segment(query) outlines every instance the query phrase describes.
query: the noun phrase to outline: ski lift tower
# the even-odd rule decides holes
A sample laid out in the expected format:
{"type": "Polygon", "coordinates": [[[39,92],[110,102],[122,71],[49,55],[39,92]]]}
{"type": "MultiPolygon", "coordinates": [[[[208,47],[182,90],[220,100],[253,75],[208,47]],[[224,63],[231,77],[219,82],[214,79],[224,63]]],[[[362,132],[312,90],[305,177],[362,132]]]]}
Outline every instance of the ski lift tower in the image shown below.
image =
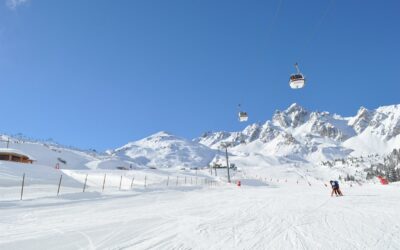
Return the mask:
{"type": "Polygon", "coordinates": [[[231,183],[230,176],[229,163],[228,154],[228,150],[227,152],[228,147],[232,146],[232,143],[230,142],[222,142],[220,146],[221,148],[225,149],[226,160],[227,168],[228,183],[231,183]]]}

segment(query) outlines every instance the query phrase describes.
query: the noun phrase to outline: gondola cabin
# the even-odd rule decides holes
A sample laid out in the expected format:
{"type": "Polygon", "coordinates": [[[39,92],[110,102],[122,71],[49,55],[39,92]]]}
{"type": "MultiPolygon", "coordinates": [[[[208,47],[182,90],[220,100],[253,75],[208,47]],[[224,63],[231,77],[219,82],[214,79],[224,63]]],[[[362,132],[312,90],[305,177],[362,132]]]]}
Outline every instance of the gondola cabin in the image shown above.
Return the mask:
{"type": "Polygon", "coordinates": [[[246,122],[248,120],[248,116],[247,112],[239,112],[238,117],[239,115],[239,121],[242,122],[246,122]]]}
{"type": "Polygon", "coordinates": [[[305,83],[305,79],[303,75],[301,74],[295,74],[290,76],[290,81],[289,83],[291,88],[294,89],[299,89],[304,87],[305,83]]]}
{"type": "Polygon", "coordinates": [[[294,65],[297,71],[297,73],[290,76],[289,84],[292,89],[300,89],[304,87],[305,83],[305,79],[304,75],[300,72],[300,70],[298,66],[298,63],[297,63],[294,65]]]}

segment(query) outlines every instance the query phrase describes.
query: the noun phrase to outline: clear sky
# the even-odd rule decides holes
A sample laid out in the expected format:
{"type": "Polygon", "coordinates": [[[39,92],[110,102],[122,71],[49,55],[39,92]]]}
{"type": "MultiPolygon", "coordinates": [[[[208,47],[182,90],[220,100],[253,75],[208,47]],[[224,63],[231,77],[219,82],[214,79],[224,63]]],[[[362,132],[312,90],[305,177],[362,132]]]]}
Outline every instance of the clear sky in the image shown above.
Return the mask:
{"type": "Polygon", "coordinates": [[[243,129],[247,124],[237,123],[237,104],[241,103],[250,116],[249,123],[269,120],[276,109],[284,109],[295,102],[310,110],[329,111],[347,116],[354,115],[361,105],[371,109],[384,105],[400,103],[400,1],[396,0],[145,0],[81,0],[77,1],[29,0],[0,0],[0,57],[1,115],[0,132],[12,134],[21,133],[37,139],[51,138],[63,144],[101,150],[118,147],[130,141],[140,139],[162,129],[187,138],[194,138],[206,131],[234,131],[243,129]],[[309,83],[303,90],[291,90],[288,85],[288,77],[294,70],[293,65],[297,60],[309,83]]]}

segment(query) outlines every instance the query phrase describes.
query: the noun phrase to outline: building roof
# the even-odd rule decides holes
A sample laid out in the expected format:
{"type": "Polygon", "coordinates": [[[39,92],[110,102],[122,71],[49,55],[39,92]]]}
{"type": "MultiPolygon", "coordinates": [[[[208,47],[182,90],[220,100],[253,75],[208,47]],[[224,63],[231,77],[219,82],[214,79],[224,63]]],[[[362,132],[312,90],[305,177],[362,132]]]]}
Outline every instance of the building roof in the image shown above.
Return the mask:
{"type": "Polygon", "coordinates": [[[0,148],[0,153],[17,154],[15,155],[25,156],[29,158],[31,160],[36,160],[33,157],[27,154],[22,151],[17,149],[7,148],[0,148]]]}

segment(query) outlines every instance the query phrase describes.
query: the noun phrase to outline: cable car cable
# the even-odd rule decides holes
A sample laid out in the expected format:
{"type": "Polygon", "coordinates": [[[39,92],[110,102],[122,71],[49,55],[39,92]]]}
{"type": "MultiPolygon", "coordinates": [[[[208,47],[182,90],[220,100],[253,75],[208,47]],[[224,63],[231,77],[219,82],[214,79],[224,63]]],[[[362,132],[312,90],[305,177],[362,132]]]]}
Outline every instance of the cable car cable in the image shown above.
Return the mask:
{"type": "Polygon", "coordinates": [[[323,23],[326,18],[333,7],[335,3],[335,0],[330,0],[328,5],[323,13],[321,17],[316,23],[311,34],[312,35],[307,36],[308,38],[302,47],[299,52],[299,56],[297,62],[303,61],[301,59],[301,58],[304,53],[304,51],[308,49],[312,44],[320,30],[323,23]]]}

